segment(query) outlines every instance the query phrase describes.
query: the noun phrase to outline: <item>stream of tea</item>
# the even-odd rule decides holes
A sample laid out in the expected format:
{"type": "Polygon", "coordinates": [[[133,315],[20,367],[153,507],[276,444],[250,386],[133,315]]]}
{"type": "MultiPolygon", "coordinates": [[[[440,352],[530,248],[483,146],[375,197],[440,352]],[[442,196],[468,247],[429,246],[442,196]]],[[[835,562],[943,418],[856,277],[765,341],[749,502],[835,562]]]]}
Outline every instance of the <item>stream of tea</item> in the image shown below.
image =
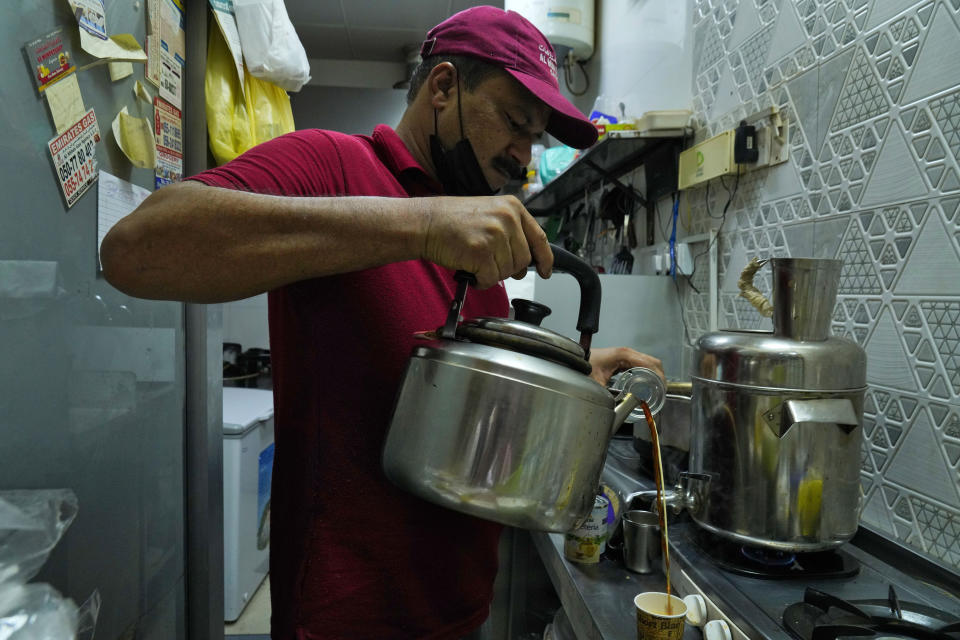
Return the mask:
{"type": "Polygon", "coordinates": [[[661,534],[661,547],[664,560],[664,571],[666,578],[666,592],[667,596],[666,611],[668,615],[672,614],[672,606],[670,572],[670,565],[664,483],[664,479],[658,434],[653,416],[646,402],[642,400],[640,404],[650,430],[653,453],[654,473],[657,492],[658,517],[661,534]]]}

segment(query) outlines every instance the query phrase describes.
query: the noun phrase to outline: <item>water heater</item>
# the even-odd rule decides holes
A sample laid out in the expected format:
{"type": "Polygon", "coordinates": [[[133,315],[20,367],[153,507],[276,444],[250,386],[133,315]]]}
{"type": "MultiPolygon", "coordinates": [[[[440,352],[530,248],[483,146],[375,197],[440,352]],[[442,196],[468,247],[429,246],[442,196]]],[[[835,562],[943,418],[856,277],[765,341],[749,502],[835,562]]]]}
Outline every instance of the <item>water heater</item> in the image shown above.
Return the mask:
{"type": "Polygon", "coordinates": [[[594,52],[594,0],[505,0],[503,9],[516,11],[536,26],[546,37],[555,48],[558,60],[562,61],[570,51],[577,60],[587,60],[594,52]]]}

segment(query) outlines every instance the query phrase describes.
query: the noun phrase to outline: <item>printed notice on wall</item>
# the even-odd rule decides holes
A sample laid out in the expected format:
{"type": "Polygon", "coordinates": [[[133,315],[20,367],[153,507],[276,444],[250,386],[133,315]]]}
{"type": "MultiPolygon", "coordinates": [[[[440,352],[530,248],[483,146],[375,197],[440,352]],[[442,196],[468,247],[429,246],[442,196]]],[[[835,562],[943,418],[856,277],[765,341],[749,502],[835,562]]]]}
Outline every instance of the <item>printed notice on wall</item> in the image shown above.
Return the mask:
{"type": "Polygon", "coordinates": [[[24,47],[33,72],[33,77],[39,91],[43,91],[48,86],[75,70],[70,52],[66,45],[64,37],[63,26],[47,34],[27,43],[24,47]]]}
{"type": "Polygon", "coordinates": [[[148,0],[148,58],[146,79],[158,87],[163,98],[178,108],[181,108],[182,82],[182,74],[185,61],[185,42],[183,6],[180,0],[148,0]]]}
{"type": "Polygon", "coordinates": [[[57,134],[62,134],[75,123],[82,119],[87,110],[84,105],[77,78],[77,74],[74,73],[51,85],[44,91],[57,134]]]}
{"type": "Polygon", "coordinates": [[[99,129],[94,111],[91,107],[83,117],[64,132],[48,142],[48,146],[53,162],[68,208],[73,206],[97,179],[96,143],[100,141],[99,129]]]}
{"type": "Polygon", "coordinates": [[[124,154],[134,167],[143,168],[156,168],[156,148],[152,125],[148,119],[135,117],[129,114],[125,105],[118,114],[112,123],[112,129],[115,141],[124,154]]]}
{"type": "Polygon", "coordinates": [[[147,29],[145,40],[147,56],[147,62],[145,72],[145,79],[156,86],[159,86],[160,78],[160,59],[158,51],[160,47],[160,31],[159,8],[159,0],[146,0],[147,12],[147,29]]]}
{"type": "Polygon", "coordinates": [[[242,93],[244,89],[244,70],[241,45],[235,18],[232,0],[209,0],[210,7],[233,58],[240,82],[239,86],[242,93]]]}
{"type": "Polygon", "coordinates": [[[154,97],[154,131],[157,152],[155,176],[155,188],[182,180],[183,173],[182,144],[182,116],[181,111],[158,97],[154,97]]]}
{"type": "Polygon", "coordinates": [[[102,40],[107,40],[105,12],[104,5],[102,0],[68,0],[76,19],[81,29],[93,36],[102,40]]]}
{"type": "Polygon", "coordinates": [[[84,70],[94,66],[107,63],[129,62],[146,63],[147,55],[140,46],[135,37],[130,34],[118,34],[109,36],[106,40],[97,40],[81,32],[81,44],[83,49],[97,60],[82,66],[79,70],[84,70]]]}
{"type": "Polygon", "coordinates": [[[150,191],[139,186],[110,174],[105,171],[100,171],[100,184],[97,195],[97,260],[99,265],[100,255],[100,247],[109,230],[121,220],[129,215],[150,195],[150,191]]]}
{"type": "Polygon", "coordinates": [[[123,218],[131,213],[150,194],[149,190],[121,179],[101,170],[98,191],[98,204],[97,215],[98,239],[97,243],[98,251],[98,265],[100,246],[109,230],[123,218]]]}

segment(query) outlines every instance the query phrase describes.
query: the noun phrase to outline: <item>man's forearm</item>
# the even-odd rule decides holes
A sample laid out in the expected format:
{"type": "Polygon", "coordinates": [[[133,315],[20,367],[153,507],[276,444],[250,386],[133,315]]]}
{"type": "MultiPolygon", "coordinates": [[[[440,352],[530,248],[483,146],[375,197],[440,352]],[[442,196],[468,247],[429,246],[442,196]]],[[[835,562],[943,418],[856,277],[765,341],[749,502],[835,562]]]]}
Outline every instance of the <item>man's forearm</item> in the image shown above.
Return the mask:
{"type": "Polygon", "coordinates": [[[249,297],[298,280],[354,271],[420,256],[424,221],[414,200],[399,198],[360,197],[296,198],[263,195],[209,187],[193,181],[165,187],[151,195],[139,208],[115,226],[105,238],[100,252],[106,279],[123,292],[145,298],[181,300],[191,302],[221,302],[249,297]]]}

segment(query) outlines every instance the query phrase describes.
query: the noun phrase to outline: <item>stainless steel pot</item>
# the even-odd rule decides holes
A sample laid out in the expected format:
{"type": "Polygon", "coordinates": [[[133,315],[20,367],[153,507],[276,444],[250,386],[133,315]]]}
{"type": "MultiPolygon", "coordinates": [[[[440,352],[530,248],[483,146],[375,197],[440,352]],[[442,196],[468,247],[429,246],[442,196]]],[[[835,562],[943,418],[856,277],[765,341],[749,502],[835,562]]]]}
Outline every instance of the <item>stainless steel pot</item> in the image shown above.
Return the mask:
{"type": "Polygon", "coordinates": [[[694,363],[689,474],[683,474],[682,489],[685,504],[697,524],[718,535],[750,545],[793,551],[814,551],[838,546],[851,538],[857,530],[861,501],[859,478],[862,410],[866,379],[866,355],[854,341],[828,336],[841,266],[839,260],[773,259],[774,282],[773,295],[774,331],[721,331],[705,335],[698,342],[694,363]]]}
{"type": "MultiPolygon", "coordinates": [[[[536,325],[550,309],[527,301],[513,301],[520,320],[482,318],[459,323],[454,333],[414,348],[402,382],[383,452],[383,468],[390,481],[424,499],[458,511],[520,528],[559,532],[571,530],[591,513],[609,439],[639,400],[629,393],[617,405],[611,392],[588,376],[590,339],[598,327],[601,282],[591,267],[568,252],[554,246],[555,270],[574,274],[581,286],[580,316],[577,327],[581,334],[580,344],[536,325]]],[[[454,315],[462,305],[462,299],[450,305],[454,315]]]]}

